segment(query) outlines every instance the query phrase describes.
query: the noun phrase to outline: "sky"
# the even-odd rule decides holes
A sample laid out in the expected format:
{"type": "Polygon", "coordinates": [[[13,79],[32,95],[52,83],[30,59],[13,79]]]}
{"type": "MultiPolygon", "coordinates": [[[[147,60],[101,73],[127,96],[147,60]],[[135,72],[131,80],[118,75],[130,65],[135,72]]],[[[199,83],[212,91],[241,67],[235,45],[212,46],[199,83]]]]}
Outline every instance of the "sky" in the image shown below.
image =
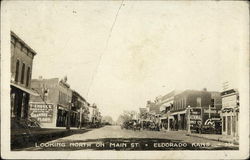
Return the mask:
{"type": "Polygon", "coordinates": [[[245,49],[242,43],[246,38],[248,6],[245,2],[228,2],[208,1],[204,2],[172,1],[168,2],[162,1],[109,1],[65,1],[61,2],[57,1],[14,1],[3,3],[7,6],[10,19],[10,28],[30,46],[37,52],[33,64],[32,79],[41,76],[45,78],[63,78],[66,74],[71,88],[77,91],[91,103],[96,103],[103,115],[111,115],[115,121],[123,110],[137,110],[141,107],[146,107],[146,100],[154,100],[156,96],[163,95],[173,90],[195,89],[200,90],[205,87],[210,91],[221,91],[223,82],[228,81],[231,88],[237,88],[239,83],[239,54],[245,49]]]}

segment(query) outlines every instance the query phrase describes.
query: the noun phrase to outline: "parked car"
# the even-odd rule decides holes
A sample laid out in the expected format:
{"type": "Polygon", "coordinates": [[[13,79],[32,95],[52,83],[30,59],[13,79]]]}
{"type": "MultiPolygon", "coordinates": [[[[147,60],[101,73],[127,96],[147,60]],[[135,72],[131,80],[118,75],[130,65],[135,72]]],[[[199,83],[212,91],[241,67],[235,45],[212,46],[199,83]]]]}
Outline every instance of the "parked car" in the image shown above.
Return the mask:
{"type": "Polygon", "coordinates": [[[203,124],[205,125],[202,125],[200,129],[200,133],[213,134],[221,134],[222,125],[221,124],[221,120],[213,119],[209,119],[203,124]]]}

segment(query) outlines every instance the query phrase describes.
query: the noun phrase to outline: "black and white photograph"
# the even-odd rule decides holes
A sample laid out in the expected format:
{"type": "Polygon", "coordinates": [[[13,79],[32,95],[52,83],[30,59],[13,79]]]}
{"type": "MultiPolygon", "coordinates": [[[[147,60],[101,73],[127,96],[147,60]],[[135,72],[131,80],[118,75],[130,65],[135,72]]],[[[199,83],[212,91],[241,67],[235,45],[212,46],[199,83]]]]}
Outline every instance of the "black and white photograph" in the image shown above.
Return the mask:
{"type": "Polygon", "coordinates": [[[245,1],[167,1],[107,0],[81,1],[76,0],[14,1],[3,0],[1,5],[1,156],[5,159],[13,158],[24,159],[45,159],[49,158],[70,159],[220,159],[245,159],[249,157],[249,3],[245,1]]]}

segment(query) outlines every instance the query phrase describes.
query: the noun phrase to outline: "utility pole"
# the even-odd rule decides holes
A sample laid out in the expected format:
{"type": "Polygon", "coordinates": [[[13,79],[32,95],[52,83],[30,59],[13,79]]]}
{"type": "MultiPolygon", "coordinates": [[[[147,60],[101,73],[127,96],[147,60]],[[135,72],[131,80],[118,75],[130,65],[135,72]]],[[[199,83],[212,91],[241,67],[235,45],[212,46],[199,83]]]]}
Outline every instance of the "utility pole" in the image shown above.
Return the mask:
{"type": "Polygon", "coordinates": [[[67,118],[67,122],[66,127],[67,130],[70,130],[70,124],[71,126],[70,122],[71,123],[70,117],[71,119],[71,107],[72,105],[70,100],[69,105],[69,110],[67,116],[68,114],[67,118]]]}
{"type": "Polygon", "coordinates": [[[211,117],[211,105],[209,105],[209,120],[211,117]]]}
{"type": "Polygon", "coordinates": [[[80,109],[80,122],[79,127],[81,130],[82,124],[82,106],[80,109]]]}

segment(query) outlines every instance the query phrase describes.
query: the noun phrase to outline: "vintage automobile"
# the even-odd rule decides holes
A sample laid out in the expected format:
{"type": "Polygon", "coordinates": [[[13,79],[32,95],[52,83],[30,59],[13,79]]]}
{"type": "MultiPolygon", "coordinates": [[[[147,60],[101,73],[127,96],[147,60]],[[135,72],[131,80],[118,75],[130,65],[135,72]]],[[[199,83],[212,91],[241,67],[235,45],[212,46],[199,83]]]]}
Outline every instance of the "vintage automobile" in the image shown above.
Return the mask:
{"type": "Polygon", "coordinates": [[[207,119],[203,125],[202,124],[199,130],[200,133],[211,134],[221,134],[221,128],[222,130],[221,121],[220,119],[207,119]]]}
{"type": "Polygon", "coordinates": [[[129,120],[122,123],[124,124],[121,125],[121,129],[133,129],[133,124],[138,122],[135,120],[129,120]]]}

